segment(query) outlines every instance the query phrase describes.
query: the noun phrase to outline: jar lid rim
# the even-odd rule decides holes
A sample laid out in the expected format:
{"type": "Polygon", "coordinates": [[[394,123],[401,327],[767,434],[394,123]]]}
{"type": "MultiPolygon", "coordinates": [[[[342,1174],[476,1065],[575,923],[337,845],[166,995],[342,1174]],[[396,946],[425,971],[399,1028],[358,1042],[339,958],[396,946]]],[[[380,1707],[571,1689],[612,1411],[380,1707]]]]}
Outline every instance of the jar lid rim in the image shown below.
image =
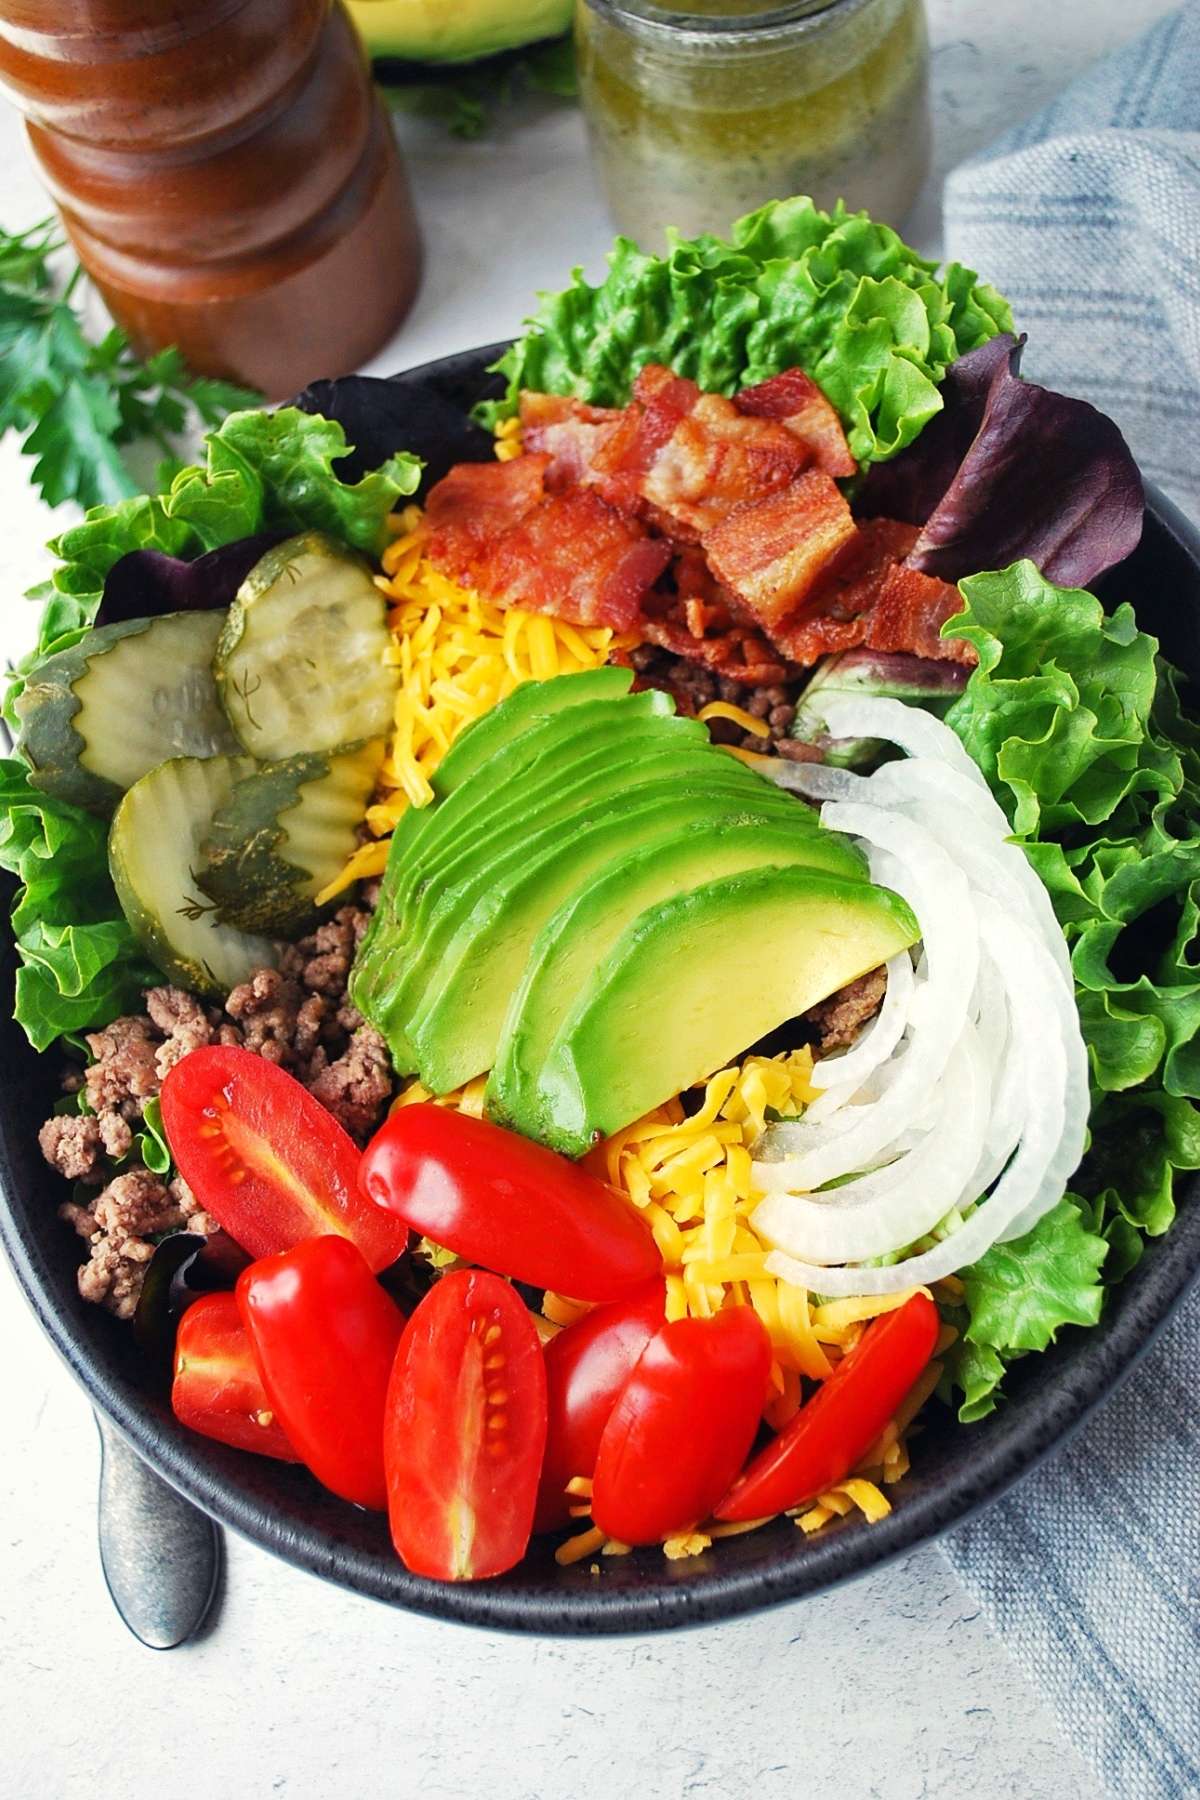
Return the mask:
{"type": "Polygon", "coordinates": [[[816,24],[828,13],[860,7],[866,0],[784,0],[783,5],[765,0],[760,10],[739,15],[714,16],[706,13],[669,10],[651,0],[586,0],[591,9],[647,35],[692,39],[741,37],[747,39],[757,39],[816,24]]]}

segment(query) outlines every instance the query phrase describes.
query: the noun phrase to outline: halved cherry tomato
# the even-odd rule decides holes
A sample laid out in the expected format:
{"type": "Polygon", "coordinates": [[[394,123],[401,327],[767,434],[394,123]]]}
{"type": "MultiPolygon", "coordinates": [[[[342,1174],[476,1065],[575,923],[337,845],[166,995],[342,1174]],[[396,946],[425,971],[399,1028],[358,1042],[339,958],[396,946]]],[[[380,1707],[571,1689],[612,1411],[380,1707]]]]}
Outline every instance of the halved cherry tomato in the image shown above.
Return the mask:
{"type": "Polygon", "coordinates": [[[518,1563],[529,1541],[546,1432],[546,1377],[540,1343],[530,1314],[513,1288],[493,1274],[472,1269],[444,1276],[415,1309],[401,1341],[388,1394],[384,1444],[391,1532],[396,1550],[412,1572],[444,1580],[468,1580],[498,1575],[518,1563]]]}
{"type": "Polygon", "coordinates": [[[882,1432],[932,1356],[939,1328],[938,1310],[926,1294],[916,1293],[901,1307],[873,1320],[854,1350],[844,1358],[778,1436],[753,1461],[715,1508],[716,1517],[727,1522],[762,1518],[802,1505],[845,1478],[882,1432]]]}
{"type": "Polygon", "coordinates": [[[584,1301],[605,1302],[623,1299],[661,1270],[661,1258],[647,1225],[626,1200],[583,1170],[554,1153],[493,1124],[425,1102],[396,1111],[366,1147],[359,1175],[363,1193],[438,1245],[498,1273],[584,1301]]]}
{"type": "Polygon", "coordinates": [[[255,1258],[282,1251],[305,1239],[330,1234],[352,1238],[375,1271],[389,1267],[404,1250],[408,1234],[402,1222],[371,1206],[359,1193],[357,1175],[360,1152],[332,1115],[291,1075],[258,1055],[233,1046],[207,1046],[191,1052],[169,1071],[161,1091],[163,1125],[177,1167],[203,1207],[255,1258]]]}
{"type": "Polygon", "coordinates": [[[625,1383],[651,1339],[665,1321],[665,1284],[660,1276],[627,1300],[596,1308],[552,1338],[544,1347],[547,1383],[548,1428],[534,1528],[537,1533],[552,1530],[568,1522],[570,1502],[564,1487],[574,1476],[592,1477],[603,1429],[625,1383]]]}
{"type": "Polygon", "coordinates": [[[665,1324],[648,1345],[624,1387],[601,1436],[594,1477],[592,1513],[595,1524],[608,1535],[632,1544],[651,1543],[693,1526],[708,1515],[744,1459],[755,1434],[767,1393],[771,1356],[770,1340],[755,1311],[740,1305],[706,1319],[688,1318],[665,1324]]]}
{"type": "Polygon", "coordinates": [[[387,1505],[382,1448],[385,1395],[405,1318],[372,1274],[360,1251],[345,1237],[327,1236],[305,1240],[285,1253],[254,1262],[238,1279],[237,1301],[267,1395],[291,1444],[307,1467],[331,1491],[363,1507],[382,1510],[387,1505]]]}
{"type": "Polygon", "coordinates": [[[177,1332],[171,1402],[176,1417],[189,1428],[228,1445],[293,1463],[299,1460],[273,1412],[254,1360],[251,1344],[232,1292],[206,1294],[193,1302],[184,1314],[177,1332]]]}

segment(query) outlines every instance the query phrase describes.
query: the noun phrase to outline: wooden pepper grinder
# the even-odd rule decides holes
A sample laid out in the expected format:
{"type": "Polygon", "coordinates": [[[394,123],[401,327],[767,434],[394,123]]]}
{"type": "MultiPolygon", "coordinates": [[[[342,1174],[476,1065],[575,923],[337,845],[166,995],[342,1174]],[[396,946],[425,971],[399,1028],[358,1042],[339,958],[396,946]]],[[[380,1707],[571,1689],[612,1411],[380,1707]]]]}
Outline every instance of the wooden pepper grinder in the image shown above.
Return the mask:
{"type": "Polygon", "coordinates": [[[356,34],[339,0],[56,0],[0,0],[0,79],[26,115],[30,143],[77,253],[116,318],[142,353],[176,343],[193,371],[235,378],[277,400],[315,379],[352,370],[379,349],[409,309],[420,279],[421,244],[404,171],[356,34]]]}

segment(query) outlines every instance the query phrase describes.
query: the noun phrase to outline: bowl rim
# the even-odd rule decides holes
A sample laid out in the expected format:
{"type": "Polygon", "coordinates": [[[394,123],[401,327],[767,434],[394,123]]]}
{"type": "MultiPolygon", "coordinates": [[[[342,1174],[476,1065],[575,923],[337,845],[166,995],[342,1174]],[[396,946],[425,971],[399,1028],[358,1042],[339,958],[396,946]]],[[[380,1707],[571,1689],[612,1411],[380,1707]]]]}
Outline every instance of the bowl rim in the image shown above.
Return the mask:
{"type": "MultiPolygon", "coordinates": [[[[809,1541],[797,1535],[796,1552],[749,1568],[693,1565],[672,1565],[684,1574],[625,1588],[601,1583],[540,1588],[516,1576],[474,1584],[445,1584],[410,1574],[401,1563],[275,1511],[227,1472],[245,1465],[212,1457],[213,1446],[161,1421],[133,1381],[96,1364],[80,1331],[54,1298],[56,1278],[34,1225],[23,1222],[9,1156],[0,1144],[0,1237],[20,1287],[54,1347],[91,1401],[157,1473],[214,1519],[288,1562],[356,1592],[434,1618],[493,1629],[555,1636],[628,1634],[699,1626],[805,1597],[876,1569],[970,1520],[1060,1447],[1139,1362],[1200,1273],[1200,1179],[1168,1235],[1150,1246],[1138,1268],[1116,1289],[1102,1339],[1081,1332],[1062,1358],[1062,1374],[1025,1409],[1015,1403],[992,1417],[980,1469],[969,1459],[928,1487],[904,1494],[889,1516],[870,1527],[834,1528],[809,1541]]],[[[392,379],[430,382],[458,395],[504,346],[493,345],[424,363],[392,379]]],[[[1156,530],[1200,574],[1200,534],[1166,496],[1147,482],[1147,513],[1156,530]]]]}

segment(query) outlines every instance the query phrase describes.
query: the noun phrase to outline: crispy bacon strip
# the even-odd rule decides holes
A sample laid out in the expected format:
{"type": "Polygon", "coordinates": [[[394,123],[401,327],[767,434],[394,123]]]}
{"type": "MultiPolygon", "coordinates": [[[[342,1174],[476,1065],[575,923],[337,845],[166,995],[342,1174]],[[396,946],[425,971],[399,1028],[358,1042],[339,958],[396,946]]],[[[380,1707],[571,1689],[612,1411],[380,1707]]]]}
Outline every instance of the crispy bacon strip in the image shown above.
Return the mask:
{"type": "Polygon", "coordinates": [[[523,391],[520,397],[521,438],[526,452],[545,453],[550,459],[545,478],[548,490],[559,492],[593,480],[592,466],[601,446],[625,417],[625,410],[593,407],[574,398],[523,391]]]}
{"type": "Polygon", "coordinates": [[[807,449],[812,464],[832,477],[848,477],[857,473],[857,464],[849,449],[844,430],[836,410],[817,384],[801,369],[793,368],[743,390],[734,397],[734,404],[741,413],[780,422],[807,449]]]}
{"type": "Polygon", "coordinates": [[[694,541],[738,504],[765,496],[786,486],[810,458],[805,446],[782,424],[741,414],[733,402],[719,395],[703,394],[695,383],[655,364],[642,369],[635,384],[634,399],[623,420],[601,442],[592,465],[600,493],[622,511],[637,512],[674,538],[694,541]]]}
{"type": "MultiPolygon", "coordinates": [[[[470,570],[469,582],[479,592],[501,604],[547,613],[574,625],[630,629],[637,620],[643,599],[670,561],[670,544],[646,537],[636,524],[619,516],[591,490],[578,489],[566,494],[548,496],[517,522],[508,526],[470,570]]],[[[429,545],[431,557],[438,561],[437,536],[429,545]]]]}
{"type": "Polygon", "coordinates": [[[506,462],[462,463],[454,466],[429,492],[426,502],[426,522],[431,531],[428,551],[439,568],[457,581],[470,582],[475,567],[498,537],[543,500],[550,458],[545,455],[524,455],[506,462]]]}
{"type": "Polygon", "coordinates": [[[799,475],[784,491],[737,507],[705,534],[702,544],[712,571],[771,637],[777,637],[779,628],[811,598],[822,579],[857,537],[848,504],[830,476],[814,468],[799,475]]]}

